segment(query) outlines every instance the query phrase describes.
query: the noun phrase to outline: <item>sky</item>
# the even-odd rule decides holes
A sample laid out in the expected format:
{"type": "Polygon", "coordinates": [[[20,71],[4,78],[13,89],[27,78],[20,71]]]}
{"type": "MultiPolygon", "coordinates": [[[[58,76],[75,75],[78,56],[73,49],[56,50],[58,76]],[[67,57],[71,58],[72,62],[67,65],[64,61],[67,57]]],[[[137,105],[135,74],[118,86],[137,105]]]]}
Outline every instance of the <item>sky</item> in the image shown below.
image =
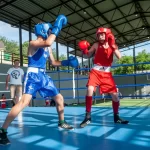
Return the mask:
{"type": "MultiPolygon", "coordinates": [[[[0,36],[4,36],[5,37],[9,40],[13,40],[19,43],[19,28],[17,28],[11,27],[11,25],[4,22],[0,21],[0,36]]],[[[22,30],[22,42],[28,41],[29,39],[29,32],[24,30],[22,30]]],[[[60,54],[61,56],[61,54],[65,54],[67,53],[67,49],[66,46],[63,46],[59,44],[60,54]]],[[[56,43],[54,42],[52,46],[52,48],[56,48],[56,43]]],[[[32,35],[32,39],[36,39],[36,37],[33,33],[32,35]]],[[[71,50],[71,49],[72,48],[68,49],[71,50]]]]}
{"type": "MultiPolygon", "coordinates": [[[[0,23],[0,36],[3,36],[10,40],[13,40],[18,42],[19,44],[19,29],[17,28],[11,27],[11,25],[3,22],[1,20],[0,23]]],[[[150,44],[148,45],[147,45],[134,49],[136,50],[136,54],[137,56],[138,52],[140,52],[145,49],[148,52],[150,52],[150,44]]],[[[66,55],[67,54],[67,50],[66,46],[63,46],[59,44],[59,52],[60,56],[62,54],[66,55]]],[[[22,40],[23,42],[28,41],[29,35],[29,33],[27,31],[23,30],[22,31],[22,40]]],[[[131,55],[132,57],[133,53],[132,49],[124,52],[122,52],[122,55],[131,55]]],[[[33,33],[32,35],[32,39],[36,39],[36,37],[33,33]]],[[[56,48],[56,44],[55,42],[52,46],[52,48],[56,48]]],[[[150,41],[148,41],[148,42],[140,44],[140,45],[144,45],[145,44],[150,43],[150,41]]],[[[128,49],[126,48],[122,49],[124,50],[128,49]]],[[[71,48],[68,50],[72,50],[71,48]]]]}

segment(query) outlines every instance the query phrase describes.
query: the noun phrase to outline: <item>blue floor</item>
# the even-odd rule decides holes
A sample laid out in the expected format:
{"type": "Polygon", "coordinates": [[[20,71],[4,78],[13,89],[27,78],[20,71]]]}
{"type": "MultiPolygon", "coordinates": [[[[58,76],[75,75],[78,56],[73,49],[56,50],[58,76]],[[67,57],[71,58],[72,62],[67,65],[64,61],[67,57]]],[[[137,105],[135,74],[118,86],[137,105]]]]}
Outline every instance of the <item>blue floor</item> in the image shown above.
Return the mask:
{"type": "MultiPolygon", "coordinates": [[[[120,109],[120,115],[131,122],[127,125],[121,125],[113,123],[112,109],[108,107],[96,107],[92,109],[92,118],[93,122],[85,128],[79,128],[79,123],[83,120],[85,108],[83,107],[65,107],[65,116],[66,120],[76,128],[74,131],[60,131],[57,127],[57,115],[56,111],[54,107],[28,107],[18,117],[12,123],[8,130],[8,136],[12,143],[8,146],[0,146],[0,150],[62,150],[122,150],[150,150],[150,107],[124,107],[120,109]]],[[[8,113],[9,109],[0,109],[0,125],[2,125],[3,121],[8,113]]]]}

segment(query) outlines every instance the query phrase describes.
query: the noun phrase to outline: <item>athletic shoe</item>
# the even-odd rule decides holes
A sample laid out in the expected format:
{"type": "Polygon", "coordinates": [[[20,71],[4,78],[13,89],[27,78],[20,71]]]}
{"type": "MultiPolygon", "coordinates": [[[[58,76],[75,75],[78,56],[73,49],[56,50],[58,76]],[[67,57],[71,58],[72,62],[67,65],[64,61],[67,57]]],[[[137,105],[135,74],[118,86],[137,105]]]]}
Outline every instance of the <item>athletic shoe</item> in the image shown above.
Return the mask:
{"type": "Polygon", "coordinates": [[[7,132],[6,132],[2,129],[0,129],[0,145],[6,145],[10,144],[10,142],[8,138],[7,137],[7,132]]]}
{"type": "Polygon", "coordinates": [[[124,124],[128,124],[129,122],[129,121],[121,119],[118,114],[114,114],[114,123],[124,124]]]}
{"type": "Polygon", "coordinates": [[[75,129],[71,126],[65,121],[64,123],[58,123],[58,128],[60,129],[73,130],[75,129]]]}
{"type": "Polygon", "coordinates": [[[83,128],[87,126],[87,125],[91,123],[91,118],[89,118],[85,117],[85,118],[81,124],[80,125],[81,128],[83,128]]]}

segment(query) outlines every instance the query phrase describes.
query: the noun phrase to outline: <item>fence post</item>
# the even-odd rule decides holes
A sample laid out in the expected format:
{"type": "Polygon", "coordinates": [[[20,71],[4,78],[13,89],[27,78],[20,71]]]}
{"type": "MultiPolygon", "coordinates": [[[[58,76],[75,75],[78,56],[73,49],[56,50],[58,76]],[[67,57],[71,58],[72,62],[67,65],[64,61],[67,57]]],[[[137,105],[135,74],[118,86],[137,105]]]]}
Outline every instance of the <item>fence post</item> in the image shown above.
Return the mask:
{"type": "Polygon", "coordinates": [[[14,53],[12,53],[12,64],[13,66],[14,54],[14,53]]]}
{"type": "Polygon", "coordinates": [[[2,63],[2,50],[1,52],[1,65],[2,63]]]}

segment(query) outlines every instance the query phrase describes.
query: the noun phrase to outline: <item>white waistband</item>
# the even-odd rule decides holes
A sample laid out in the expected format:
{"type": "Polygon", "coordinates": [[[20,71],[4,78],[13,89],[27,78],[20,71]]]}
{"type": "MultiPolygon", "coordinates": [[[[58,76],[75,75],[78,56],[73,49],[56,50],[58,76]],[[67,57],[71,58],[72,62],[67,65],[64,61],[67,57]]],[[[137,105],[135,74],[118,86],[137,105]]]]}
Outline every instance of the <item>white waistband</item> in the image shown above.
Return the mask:
{"type": "Polygon", "coordinates": [[[45,72],[45,69],[40,68],[28,67],[27,70],[27,72],[32,72],[36,73],[41,72],[45,72]]]}
{"type": "Polygon", "coordinates": [[[96,70],[106,72],[110,72],[111,67],[101,66],[94,64],[93,69],[96,70]]]}

